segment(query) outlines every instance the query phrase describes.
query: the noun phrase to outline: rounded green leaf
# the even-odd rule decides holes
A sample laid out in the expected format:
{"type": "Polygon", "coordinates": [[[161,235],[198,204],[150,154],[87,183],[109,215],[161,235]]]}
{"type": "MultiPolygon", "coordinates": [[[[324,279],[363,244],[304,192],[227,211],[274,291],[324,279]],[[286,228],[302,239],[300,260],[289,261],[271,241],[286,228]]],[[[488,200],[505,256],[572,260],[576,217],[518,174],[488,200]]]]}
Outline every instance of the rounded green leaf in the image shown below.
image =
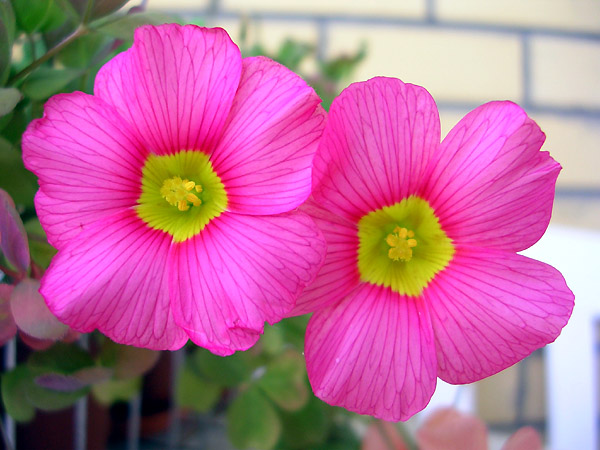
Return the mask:
{"type": "Polygon", "coordinates": [[[208,381],[220,386],[231,387],[236,386],[250,377],[251,373],[251,369],[247,361],[248,356],[243,352],[238,352],[230,356],[224,357],[215,355],[204,349],[197,349],[192,358],[192,367],[208,381]]]}
{"type": "Polygon", "coordinates": [[[288,448],[295,449],[305,449],[311,446],[323,443],[327,437],[331,424],[331,420],[326,409],[327,405],[312,395],[309,400],[303,408],[294,412],[283,412],[281,416],[283,426],[282,441],[288,448]]]}
{"type": "Polygon", "coordinates": [[[115,378],[122,379],[133,378],[144,374],[150,370],[156,363],[160,356],[160,352],[148,349],[119,344],[106,339],[102,344],[100,359],[103,366],[114,368],[115,378]]]}
{"type": "Polygon", "coordinates": [[[86,387],[72,391],[67,391],[63,392],[49,389],[41,386],[35,382],[35,378],[41,375],[33,373],[34,377],[25,387],[27,400],[34,406],[39,409],[47,411],[51,411],[63,409],[72,405],[79,399],[87,394],[90,388],[86,387]]]}
{"type": "Polygon", "coordinates": [[[267,396],[281,408],[288,411],[294,411],[303,407],[307,403],[309,392],[306,380],[305,361],[301,354],[293,350],[289,350],[268,364],[265,373],[258,381],[258,385],[267,396]]]}
{"type": "Polygon", "coordinates": [[[212,409],[216,404],[220,397],[222,391],[221,387],[202,378],[187,365],[180,371],[176,387],[176,398],[177,404],[181,407],[188,408],[200,413],[205,413],[212,409]]]}
{"type": "Polygon", "coordinates": [[[255,448],[267,450],[274,448],[279,439],[281,432],[281,423],[278,415],[274,407],[267,398],[266,399],[256,387],[251,387],[238,395],[232,403],[227,412],[227,424],[228,434],[231,441],[238,449],[255,448]]]}
{"type": "Polygon", "coordinates": [[[144,13],[129,14],[118,17],[116,19],[108,21],[103,21],[104,23],[95,27],[96,30],[117,39],[129,41],[133,40],[133,35],[136,28],[146,24],[155,25],[178,22],[178,20],[172,16],[163,13],[153,12],[142,12],[144,13]]]}
{"type": "Polygon", "coordinates": [[[109,405],[117,401],[128,401],[138,393],[141,391],[141,377],[118,380],[110,380],[92,385],[92,392],[97,400],[102,404],[109,405]]]}
{"type": "Polygon", "coordinates": [[[82,369],[95,366],[94,361],[87,351],[76,345],[61,343],[57,343],[49,349],[44,351],[32,353],[28,361],[28,365],[31,370],[40,373],[55,372],[65,374],[72,374],[82,369]]]}
{"type": "Polygon", "coordinates": [[[26,389],[27,385],[32,383],[32,377],[27,366],[18,366],[9,372],[2,374],[1,381],[1,388],[2,398],[6,412],[15,420],[21,422],[31,421],[35,414],[35,407],[27,400],[26,389]]]}
{"type": "Polygon", "coordinates": [[[34,100],[44,100],[64,89],[68,84],[80,75],[82,71],[78,69],[66,69],[40,68],[27,77],[22,86],[22,91],[24,95],[34,100]]]}
{"type": "Polygon", "coordinates": [[[20,100],[21,100],[22,96],[19,90],[11,87],[12,88],[0,88],[0,116],[4,116],[12,111],[20,100]]]}

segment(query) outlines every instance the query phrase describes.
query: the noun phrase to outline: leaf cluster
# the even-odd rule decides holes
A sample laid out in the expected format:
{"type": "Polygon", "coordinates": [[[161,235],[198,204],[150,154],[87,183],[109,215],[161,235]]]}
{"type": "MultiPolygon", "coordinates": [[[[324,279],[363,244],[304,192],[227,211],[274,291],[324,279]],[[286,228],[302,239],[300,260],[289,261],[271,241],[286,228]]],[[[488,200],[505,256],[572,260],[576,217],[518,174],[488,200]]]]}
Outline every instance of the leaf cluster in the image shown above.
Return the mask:
{"type": "Polygon", "coordinates": [[[260,340],[252,349],[226,357],[219,357],[204,349],[195,347],[191,349],[177,381],[177,401],[180,407],[200,413],[225,414],[229,439],[236,448],[280,449],[285,450],[304,449],[309,450],[358,449],[360,445],[357,435],[350,426],[352,415],[343,410],[329,406],[312,395],[306,374],[305,363],[301,350],[303,346],[303,336],[308,318],[304,316],[287,319],[266,329],[260,340]]]}

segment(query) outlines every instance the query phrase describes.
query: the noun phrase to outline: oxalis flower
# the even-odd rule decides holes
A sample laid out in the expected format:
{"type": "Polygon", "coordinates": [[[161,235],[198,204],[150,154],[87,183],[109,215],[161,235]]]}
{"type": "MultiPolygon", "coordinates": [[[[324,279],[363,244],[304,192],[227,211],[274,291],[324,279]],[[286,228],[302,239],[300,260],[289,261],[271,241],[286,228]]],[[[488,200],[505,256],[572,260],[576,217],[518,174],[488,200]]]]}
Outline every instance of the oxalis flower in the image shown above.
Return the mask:
{"type": "Polygon", "coordinates": [[[304,207],[323,231],[328,243],[328,254],[316,280],[299,298],[294,315],[315,310],[306,331],[305,352],[309,378],[316,395],[328,403],[388,420],[405,420],[426,406],[435,389],[436,377],[453,384],[474,382],[510,366],[556,338],[572,313],[573,296],[560,273],[549,265],[515,254],[536,242],[543,234],[550,219],[556,179],[561,167],[545,152],[539,152],[545,136],[521,108],[510,102],[491,102],[474,110],[458,123],[441,144],[438,110],[427,90],[395,79],[379,78],[351,85],[332,104],[313,168],[313,199],[304,207]]]}
{"type": "Polygon", "coordinates": [[[311,218],[295,210],[310,194],[312,160],[325,123],[319,97],[297,75],[265,57],[243,58],[224,30],[172,25],[136,29],[133,47],[108,62],[97,75],[93,96],[80,93],[57,95],[48,101],[42,118],[31,123],[22,140],[26,167],[38,175],[40,187],[35,200],[40,221],[58,252],[41,282],[40,290],[53,314],[78,331],[88,332],[96,328],[119,343],[158,349],[177,349],[189,339],[221,356],[250,347],[259,337],[265,321],[275,323],[293,308],[298,293],[313,279],[323,259],[325,242],[311,218]]]}

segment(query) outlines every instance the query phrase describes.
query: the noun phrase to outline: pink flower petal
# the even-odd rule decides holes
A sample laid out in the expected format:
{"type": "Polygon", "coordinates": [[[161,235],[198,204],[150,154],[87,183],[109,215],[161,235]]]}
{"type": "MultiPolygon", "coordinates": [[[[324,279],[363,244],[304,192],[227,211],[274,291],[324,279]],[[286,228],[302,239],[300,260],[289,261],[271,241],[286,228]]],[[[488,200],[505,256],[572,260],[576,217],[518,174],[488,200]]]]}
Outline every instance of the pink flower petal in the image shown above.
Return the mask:
{"type": "Polygon", "coordinates": [[[445,270],[439,273],[423,294],[429,306],[436,339],[439,377],[450,383],[469,383],[494,374],[514,364],[535,350],[555,340],[570,316],[573,306],[573,296],[560,273],[550,266],[523,256],[501,251],[459,247],[453,260],[445,270]]]}
{"type": "Polygon", "coordinates": [[[15,336],[17,329],[12,314],[10,303],[10,296],[13,289],[13,285],[4,284],[0,284],[0,347],[15,336]]]}
{"type": "Polygon", "coordinates": [[[329,308],[315,312],[308,324],[306,335],[305,348],[308,375],[315,395],[330,404],[343,407],[356,412],[391,421],[405,420],[426,406],[434,392],[436,381],[436,368],[434,339],[428,310],[422,299],[400,296],[389,289],[363,283],[341,302],[329,308]]]}
{"type": "Polygon", "coordinates": [[[136,29],[133,47],[109,61],[98,73],[95,83],[95,94],[116,106],[124,118],[136,127],[151,151],[160,154],[172,153],[182,150],[199,150],[210,153],[220,136],[239,82],[241,67],[241,58],[239,50],[224,30],[203,28],[192,25],[184,26],[169,24],[156,27],[146,26],[136,29]]]}
{"type": "Polygon", "coordinates": [[[538,151],[546,138],[539,128],[518,105],[508,102],[492,102],[475,109],[457,124],[444,140],[427,177],[428,182],[424,189],[424,196],[432,205],[446,233],[458,242],[506,250],[519,251],[529,247],[541,237],[547,227],[551,214],[555,182],[561,167],[547,153],[538,151]]]}
{"type": "Polygon", "coordinates": [[[307,286],[298,299],[295,307],[287,316],[294,316],[309,313],[331,305],[347,295],[356,288],[360,281],[357,265],[357,257],[358,241],[356,225],[338,216],[332,215],[329,211],[322,208],[311,198],[299,208],[304,213],[308,214],[322,232],[327,242],[327,253],[323,264],[314,282],[307,286]]]}
{"type": "Polygon", "coordinates": [[[41,188],[36,198],[39,218],[48,235],[50,243],[60,249],[70,240],[97,220],[104,218],[123,208],[135,205],[140,192],[141,170],[147,152],[135,137],[135,133],[118,115],[115,110],[104,102],[92,96],[77,92],[54,96],[47,102],[43,118],[32,122],[23,136],[23,157],[26,167],[38,176],[41,188]]]}
{"type": "Polygon", "coordinates": [[[275,216],[256,217],[226,213],[210,222],[202,232],[190,240],[174,245],[170,255],[170,288],[173,304],[173,311],[177,324],[184,328],[194,342],[221,356],[249,348],[259,338],[266,320],[272,324],[280,320],[293,308],[296,298],[302,289],[314,279],[324,257],[325,243],[319,231],[309,217],[297,212],[275,216]]]}
{"type": "Polygon", "coordinates": [[[99,221],[60,249],[43,278],[41,291],[51,311],[62,321],[81,332],[89,332],[96,328],[116,342],[159,350],[180,348],[187,340],[185,333],[175,325],[170,310],[166,263],[172,236],[160,231],[151,229],[139,219],[133,210],[125,210],[113,216],[99,221]]]}
{"type": "Polygon", "coordinates": [[[30,259],[28,241],[26,232],[19,214],[15,208],[15,204],[9,194],[0,188],[0,251],[9,262],[21,272],[28,271],[30,259]]]}
{"type": "Polygon", "coordinates": [[[250,214],[271,214],[289,211],[300,205],[309,195],[311,188],[311,174],[312,162],[325,123],[325,112],[319,105],[320,99],[313,90],[297,75],[278,63],[264,57],[244,58],[241,80],[222,139],[211,158],[216,171],[226,186],[228,197],[228,209],[235,212],[250,214]]]}
{"type": "Polygon", "coordinates": [[[42,340],[56,340],[60,339],[66,335],[68,331],[68,326],[58,321],[56,317],[51,313],[39,292],[40,285],[39,281],[31,279],[23,279],[12,291],[10,304],[15,323],[20,330],[34,338],[42,340]]]}
{"type": "Polygon", "coordinates": [[[403,83],[398,79],[375,78],[366,82],[354,84],[344,90],[331,106],[328,123],[315,158],[313,180],[313,195],[318,202],[331,211],[355,221],[368,212],[393,204],[417,192],[430,157],[439,144],[440,136],[439,118],[435,103],[427,91],[421,87],[403,83]]]}

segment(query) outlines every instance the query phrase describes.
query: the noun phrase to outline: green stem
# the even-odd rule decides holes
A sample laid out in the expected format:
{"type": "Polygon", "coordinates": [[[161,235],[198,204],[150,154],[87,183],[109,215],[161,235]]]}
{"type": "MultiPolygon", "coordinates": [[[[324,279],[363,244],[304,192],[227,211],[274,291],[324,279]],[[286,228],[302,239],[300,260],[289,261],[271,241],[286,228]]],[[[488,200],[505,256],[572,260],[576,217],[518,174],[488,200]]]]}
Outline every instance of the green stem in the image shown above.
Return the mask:
{"type": "Polygon", "coordinates": [[[57,54],[76,39],[84,35],[88,32],[88,28],[82,24],[69,35],[43,55],[19,72],[10,78],[7,84],[10,86],[15,85],[17,81],[25,77],[34,70],[57,54]]]}
{"type": "Polygon", "coordinates": [[[82,21],[82,24],[87,24],[91,18],[95,1],[96,0],[88,0],[86,7],[85,13],[84,13],[82,21]]]}

